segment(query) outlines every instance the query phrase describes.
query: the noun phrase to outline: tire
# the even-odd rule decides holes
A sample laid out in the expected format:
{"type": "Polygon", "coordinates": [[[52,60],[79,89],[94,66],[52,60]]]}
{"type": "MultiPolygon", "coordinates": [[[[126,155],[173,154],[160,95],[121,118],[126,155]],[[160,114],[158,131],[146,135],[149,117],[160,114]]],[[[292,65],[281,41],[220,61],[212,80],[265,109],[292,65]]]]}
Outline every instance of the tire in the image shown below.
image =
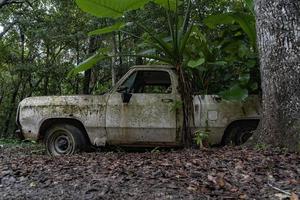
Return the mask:
{"type": "Polygon", "coordinates": [[[87,142],[86,138],[83,133],[80,129],[72,125],[66,124],[56,124],[51,127],[47,130],[46,131],[45,139],[44,140],[46,148],[48,154],[52,156],[71,155],[84,150],[87,148],[87,142]]]}
{"type": "Polygon", "coordinates": [[[244,121],[242,122],[238,122],[234,124],[230,127],[226,133],[225,137],[222,143],[225,145],[235,145],[233,146],[241,145],[244,143],[252,136],[253,132],[254,131],[255,131],[258,125],[258,121],[244,121]]]}

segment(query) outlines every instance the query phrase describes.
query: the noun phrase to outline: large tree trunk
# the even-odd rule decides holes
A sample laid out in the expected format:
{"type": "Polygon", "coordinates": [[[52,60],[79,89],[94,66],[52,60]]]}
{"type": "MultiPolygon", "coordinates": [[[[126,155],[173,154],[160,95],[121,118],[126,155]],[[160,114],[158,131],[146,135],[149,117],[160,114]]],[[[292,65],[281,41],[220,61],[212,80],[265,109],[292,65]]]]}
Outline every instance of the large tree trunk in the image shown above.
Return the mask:
{"type": "Polygon", "coordinates": [[[292,151],[300,151],[300,0],[256,0],[255,7],[257,26],[258,45],[260,56],[260,66],[262,82],[262,97],[263,113],[260,131],[254,134],[253,141],[271,146],[287,148],[292,151]]]}
{"type": "Polygon", "coordinates": [[[193,95],[191,81],[188,75],[184,70],[182,65],[179,64],[175,67],[177,68],[179,87],[179,91],[181,95],[182,103],[183,116],[184,116],[183,120],[182,135],[182,141],[184,145],[184,146],[188,148],[192,146],[192,132],[191,128],[194,124],[193,123],[194,119],[193,100],[193,95]]]}

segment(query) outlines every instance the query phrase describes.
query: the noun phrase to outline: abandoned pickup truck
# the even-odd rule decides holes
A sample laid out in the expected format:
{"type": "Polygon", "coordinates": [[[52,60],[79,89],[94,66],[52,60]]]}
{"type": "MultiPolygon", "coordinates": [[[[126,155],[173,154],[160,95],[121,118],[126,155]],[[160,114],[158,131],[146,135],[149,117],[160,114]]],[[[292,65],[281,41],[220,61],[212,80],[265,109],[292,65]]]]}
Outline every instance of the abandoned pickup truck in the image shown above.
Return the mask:
{"type": "MultiPolygon", "coordinates": [[[[19,132],[25,139],[34,140],[43,140],[46,145],[47,152],[51,155],[73,154],[90,146],[120,145],[129,146],[180,146],[182,141],[181,130],[183,117],[182,110],[177,106],[181,100],[178,90],[178,78],[173,66],[136,66],[131,68],[108,93],[101,95],[57,96],[37,97],[25,98],[19,105],[17,115],[17,123],[20,128],[19,132]]],[[[242,144],[257,126],[259,121],[259,103],[257,98],[253,97],[243,102],[233,102],[222,100],[219,96],[209,95],[195,95],[193,100],[194,112],[194,121],[193,130],[204,131],[209,131],[208,141],[211,145],[218,144],[242,144]]]]}

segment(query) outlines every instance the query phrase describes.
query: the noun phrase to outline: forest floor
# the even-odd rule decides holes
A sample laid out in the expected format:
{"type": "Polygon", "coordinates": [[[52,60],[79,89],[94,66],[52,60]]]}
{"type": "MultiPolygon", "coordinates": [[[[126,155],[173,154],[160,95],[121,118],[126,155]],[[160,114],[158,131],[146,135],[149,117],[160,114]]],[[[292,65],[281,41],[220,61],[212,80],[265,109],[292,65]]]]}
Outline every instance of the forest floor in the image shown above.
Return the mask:
{"type": "Polygon", "coordinates": [[[277,151],[253,150],[231,147],[200,150],[159,150],[139,152],[125,151],[120,150],[79,154],[74,156],[69,156],[52,158],[44,154],[43,147],[36,145],[0,145],[0,199],[275,199],[289,199],[296,200],[300,195],[300,155],[277,151]]]}

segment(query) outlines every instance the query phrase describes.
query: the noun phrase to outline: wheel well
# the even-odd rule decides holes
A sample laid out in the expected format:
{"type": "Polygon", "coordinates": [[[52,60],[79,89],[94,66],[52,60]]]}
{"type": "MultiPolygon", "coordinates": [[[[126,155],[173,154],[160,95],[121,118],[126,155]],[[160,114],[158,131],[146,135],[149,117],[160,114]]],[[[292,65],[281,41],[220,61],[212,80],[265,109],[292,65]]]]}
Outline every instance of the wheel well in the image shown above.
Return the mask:
{"type": "Polygon", "coordinates": [[[237,120],[232,122],[227,126],[225,130],[222,138],[221,145],[225,145],[225,141],[226,137],[230,134],[230,130],[234,127],[237,126],[252,126],[256,128],[257,128],[258,125],[260,120],[258,119],[245,119],[241,120],[237,120]]]}
{"type": "Polygon", "coordinates": [[[39,140],[43,140],[43,139],[45,135],[46,130],[55,124],[67,124],[72,125],[80,129],[86,138],[90,145],[91,143],[86,130],[84,126],[80,121],[76,119],[62,118],[52,118],[44,121],[40,127],[39,132],[39,140]]]}

